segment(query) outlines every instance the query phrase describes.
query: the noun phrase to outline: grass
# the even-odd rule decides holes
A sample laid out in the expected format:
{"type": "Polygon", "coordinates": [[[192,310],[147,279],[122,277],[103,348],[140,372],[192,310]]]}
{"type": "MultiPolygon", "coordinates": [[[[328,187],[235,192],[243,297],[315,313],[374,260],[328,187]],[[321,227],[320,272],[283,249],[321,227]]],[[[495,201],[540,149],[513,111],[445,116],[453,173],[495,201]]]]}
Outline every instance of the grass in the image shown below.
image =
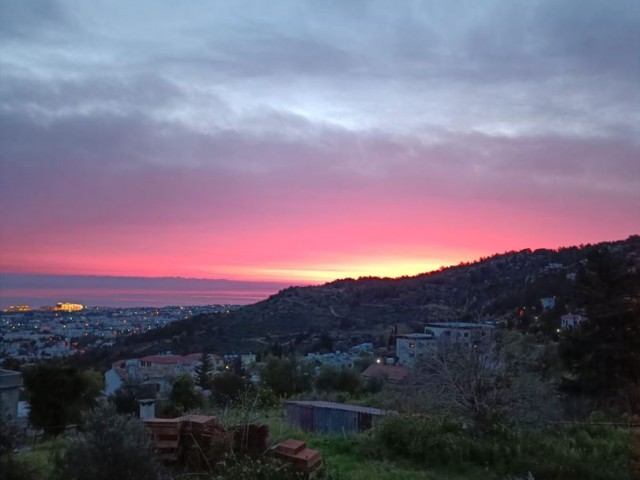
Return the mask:
{"type": "Polygon", "coordinates": [[[564,427],[540,430],[514,430],[506,428],[489,432],[471,432],[458,422],[414,415],[410,416],[388,417],[381,422],[375,432],[375,446],[392,458],[404,458],[429,468],[439,465],[446,468],[466,468],[472,472],[485,468],[496,478],[504,478],[510,475],[524,475],[530,471],[538,480],[563,480],[569,478],[579,478],[585,480],[619,480],[636,478],[631,469],[633,458],[633,435],[629,432],[609,427],[597,426],[564,427]]]}
{"type": "Polygon", "coordinates": [[[371,437],[365,434],[355,435],[346,438],[338,435],[324,435],[305,432],[298,428],[290,426],[286,423],[281,410],[267,412],[261,416],[260,421],[269,425],[271,442],[275,443],[289,438],[306,441],[309,448],[321,450],[325,464],[330,471],[334,473],[338,480],[490,480],[500,478],[483,468],[471,468],[461,472],[441,468],[431,469],[403,459],[395,459],[391,461],[382,457],[374,458],[366,452],[367,446],[371,441],[371,437]]]}
{"type": "MultiPolygon", "coordinates": [[[[536,480],[575,478],[602,479],[623,479],[625,455],[630,435],[623,432],[607,428],[568,428],[554,433],[548,432],[515,437],[511,440],[471,438],[467,432],[459,431],[448,425],[419,425],[417,418],[412,422],[402,422],[400,418],[388,419],[390,423],[401,422],[391,429],[383,429],[376,432],[349,436],[308,433],[287,424],[280,409],[259,412],[235,409],[226,412],[219,417],[223,423],[232,424],[247,421],[267,423],[270,429],[270,440],[272,444],[291,438],[306,441],[309,447],[320,450],[333,480],[507,480],[509,472],[523,474],[530,470],[534,472],[536,480]]],[[[37,473],[32,478],[47,479],[53,467],[52,453],[63,446],[64,440],[56,440],[39,444],[32,450],[16,454],[16,459],[37,473]]]]}
{"type": "Polygon", "coordinates": [[[28,471],[34,478],[41,479],[49,478],[53,470],[53,453],[64,446],[64,439],[53,439],[36,444],[34,449],[22,451],[15,455],[15,460],[23,465],[27,466],[28,471]]]}
{"type": "Polygon", "coordinates": [[[383,459],[373,459],[362,453],[362,443],[367,443],[367,438],[363,436],[356,436],[346,439],[334,436],[312,435],[309,440],[308,445],[312,448],[322,451],[325,462],[330,471],[334,472],[339,480],[469,480],[492,479],[491,474],[481,470],[469,471],[461,473],[438,469],[430,469],[423,466],[417,466],[409,461],[397,460],[391,461],[383,459]]]}

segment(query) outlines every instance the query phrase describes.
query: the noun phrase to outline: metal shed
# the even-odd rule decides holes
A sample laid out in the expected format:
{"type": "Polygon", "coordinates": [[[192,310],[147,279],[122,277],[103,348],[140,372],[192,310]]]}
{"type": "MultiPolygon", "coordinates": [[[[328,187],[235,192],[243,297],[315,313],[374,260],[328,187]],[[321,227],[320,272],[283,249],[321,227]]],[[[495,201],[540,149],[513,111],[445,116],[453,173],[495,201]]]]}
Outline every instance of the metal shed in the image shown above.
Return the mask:
{"type": "Polygon", "coordinates": [[[287,423],[309,432],[330,433],[338,433],[342,434],[362,432],[372,428],[379,419],[386,415],[386,411],[375,408],[321,401],[286,401],[285,406],[287,423]]]}

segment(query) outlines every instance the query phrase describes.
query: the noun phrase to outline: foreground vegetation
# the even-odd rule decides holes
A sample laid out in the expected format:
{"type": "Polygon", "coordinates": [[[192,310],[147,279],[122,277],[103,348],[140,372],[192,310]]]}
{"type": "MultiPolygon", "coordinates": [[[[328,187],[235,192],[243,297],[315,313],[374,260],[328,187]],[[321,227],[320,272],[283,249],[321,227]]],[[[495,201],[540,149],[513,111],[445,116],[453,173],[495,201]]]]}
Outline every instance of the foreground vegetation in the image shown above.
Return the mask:
{"type": "MultiPolygon", "coordinates": [[[[326,469],[318,478],[328,480],[398,480],[402,479],[459,480],[534,478],[538,480],[561,480],[573,478],[584,480],[633,480],[634,438],[629,431],[601,425],[556,427],[542,430],[512,429],[498,429],[481,433],[470,431],[468,426],[451,419],[429,417],[422,415],[391,415],[380,422],[371,432],[349,436],[309,434],[285,424],[280,410],[251,412],[235,409],[224,412],[221,417],[222,422],[234,422],[242,418],[269,423],[272,442],[290,438],[305,440],[310,447],[321,450],[325,461],[326,469]]],[[[257,459],[231,458],[198,476],[191,472],[163,469],[154,458],[136,420],[115,414],[112,410],[97,410],[92,413],[84,433],[70,439],[49,441],[32,451],[11,456],[12,467],[3,466],[3,478],[30,480],[40,479],[47,480],[84,478],[101,479],[131,478],[130,473],[135,470],[135,478],[163,479],[198,478],[205,480],[295,479],[301,477],[267,456],[257,459]]]]}

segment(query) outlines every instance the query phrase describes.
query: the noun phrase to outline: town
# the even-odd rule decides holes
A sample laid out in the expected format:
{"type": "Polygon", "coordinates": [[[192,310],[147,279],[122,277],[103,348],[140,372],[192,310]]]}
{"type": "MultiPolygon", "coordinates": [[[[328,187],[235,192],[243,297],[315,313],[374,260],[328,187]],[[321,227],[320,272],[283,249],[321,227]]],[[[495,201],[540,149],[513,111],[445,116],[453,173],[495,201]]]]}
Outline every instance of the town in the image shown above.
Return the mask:
{"type": "Polygon", "coordinates": [[[11,357],[23,361],[69,356],[83,353],[95,347],[109,347],[114,345],[117,338],[142,333],[165,326],[173,322],[187,319],[198,315],[230,312],[240,307],[236,305],[184,306],[124,308],[100,307],[87,307],[78,304],[62,302],[48,309],[31,310],[24,306],[10,307],[0,314],[0,358],[11,357]]]}

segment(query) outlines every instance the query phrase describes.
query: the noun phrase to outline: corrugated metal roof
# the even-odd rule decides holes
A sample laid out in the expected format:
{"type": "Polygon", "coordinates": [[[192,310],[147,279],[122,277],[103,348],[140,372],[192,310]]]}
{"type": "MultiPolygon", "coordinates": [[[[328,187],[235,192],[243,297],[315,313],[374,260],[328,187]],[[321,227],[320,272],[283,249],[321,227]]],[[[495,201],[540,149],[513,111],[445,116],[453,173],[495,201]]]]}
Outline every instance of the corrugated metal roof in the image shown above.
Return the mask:
{"type": "Polygon", "coordinates": [[[361,413],[366,413],[374,415],[385,415],[386,411],[380,409],[355,405],[322,401],[287,401],[286,404],[301,405],[327,409],[340,410],[361,413]]]}

